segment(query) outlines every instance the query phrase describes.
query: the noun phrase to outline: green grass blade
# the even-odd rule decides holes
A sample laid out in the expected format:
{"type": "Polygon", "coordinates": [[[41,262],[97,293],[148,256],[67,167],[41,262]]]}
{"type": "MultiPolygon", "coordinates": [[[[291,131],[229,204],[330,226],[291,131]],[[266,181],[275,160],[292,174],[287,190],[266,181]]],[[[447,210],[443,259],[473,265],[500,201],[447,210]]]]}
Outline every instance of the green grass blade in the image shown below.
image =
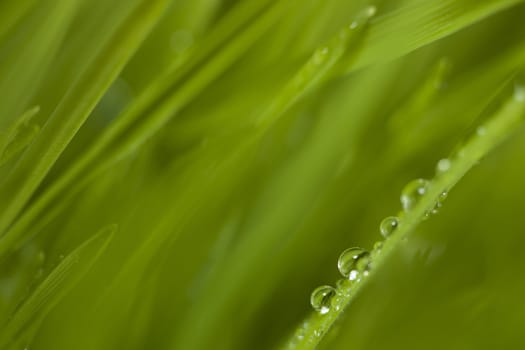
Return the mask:
{"type": "Polygon", "coordinates": [[[16,341],[19,333],[24,331],[26,327],[30,326],[32,322],[45,316],[68,292],[89,270],[106,248],[116,230],[116,226],[112,225],[103,229],[98,233],[77,248],[67,256],[63,260],[36,289],[20,306],[6,324],[0,331],[0,346],[4,347],[11,343],[16,341]]]}
{"type": "MultiPolygon", "coordinates": [[[[75,181],[84,184],[116,161],[136,148],[155,132],[199,91],[219,75],[253,44],[254,40],[264,34],[272,24],[280,18],[283,7],[287,6],[287,1],[281,1],[273,6],[244,32],[224,49],[205,68],[179,89],[175,89],[173,97],[170,91],[166,91],[173,83],[168,84],[162,77],[158,84],[164,88],[157,92],[158,87],[155,83],[151,91],[148,91],[104,133],[102,137],[76,161],[71,166],[56,182],[51,185],[23,215],[20,220],[23,227],[14,227],[14,233],[7,233],[9,243],[19,240],[18,236],[25,232],[24,228],[51,202],[65,191],[70,189],[70,184],[75,181]],[[121,139],[123,131],[138,118],[143,123],[138,126],[123,140],[121,139]],[[147,118],[142,118],[146,113],[150,113],[147,118]]],[[[0,242],[0,256],[6,253],[9,248],[6,243],[0,242]]],[[[12,214],[6,212],[3,216],[12,220],[12,214]]],[[[225,35],[230,33],[230,29],[220,29],[225,35]]],[[[242,15],[247,11],[241,10],[242,15]]],[[[9,210],[14,211],[12,205],[9,210]]],[[[217,40],[221,42],[222,37],[217,40]]],[[[229,23],[224,24],[228,27],[229,23]]],[[[12,177],[13,181],[17,178],[12,177]]]]}
{"type": "Polygon", "coordinates": [[[38,124],[31,122],[32,118],[39,112],[40,107],[36,106],[25,112],[21,117],[14,121],[13,125],[9,129],[5,137],[0,142],[0,167],[6,163],[12,158],[18,154],[29,145],[40,130],[38,124]]]}
{"type": "Polygon", "coordinates": [[[347,71],[348,72],[376,63],[386,62],[411,52],[419,48],[449,35],[499,12],[523,2],[523,0],[494,0],[472,1],[442,0],[432,0],[426,1],[414,0],[394,11],[380,15],[371,23],[369,33],[363,51],[356,61],[348,66],[347,71]]]}
{"type": "Polygon", "coordinates": [[[4,231],[11,224],[67,145],[82,125],[100,99],[152,28],[162,14],[166,4],[166,0],[142,1],[119,29],[67,94],[43,128],[40,134],[26,151],[21,159],[0,188],[0,197],[4,199],[0,205],[0,232],[4,231]]]}
{"type": "Polygon", "coordinates": [[[9,36],[7,40],[0,47],[0,53],[3,57],[0,63],[0,94],[6,97],[0,105],[0,130],[6,130],[13,120],[20,115],[30,106],[26,106],[39,86],[40,82],[57,51],[75,14],[81,0],[59,0],[57,1],[42,1],[38,3],[24,20],[20,22],[14,34],[9,36]]]}

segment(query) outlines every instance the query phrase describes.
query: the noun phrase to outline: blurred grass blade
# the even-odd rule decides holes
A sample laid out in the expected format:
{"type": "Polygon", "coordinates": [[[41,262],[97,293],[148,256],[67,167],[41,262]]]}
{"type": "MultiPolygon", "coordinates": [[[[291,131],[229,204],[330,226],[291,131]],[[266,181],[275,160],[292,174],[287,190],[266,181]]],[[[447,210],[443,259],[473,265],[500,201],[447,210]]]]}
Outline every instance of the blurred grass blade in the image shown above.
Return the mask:
{"type": "Polygon", "coordinates": [[[81,1],[77,0],[58,0],[54,1],[40,1],[18,25],[14,33],[7,38],[4,42],[0,42],[0,94],[5,97],[0,105],[0,130],[6,130],[13,120],[23,113],[40,84],[42,78],[53,58],[63,39],[81,1]]]}
{"type": "Polygon", "coordinates": [[[0,167],[9,161],[13,157],[20,153],[25,148],[29,145],[40,130],[40,128],[36,123],[32,123],[32,119],[39,111],[41,107],[37,106],[26,111],[20,118],[15,120],[13,124],[9,129],[3,140],[0,140],[0,167]]]}
{"type": "Polygon", "coordinates": [[[112,225],[103,229],[98,233],[78,247],[64,259],[20,306],[6,324],[0,331],[0,347],[4,347],[15,341],[19,333],[23,332],[25,328],[29,326],[34,322],[44,317],[68,292],[89,270],[106,248],[116,230],[116,226],[112,225]]]}
{"type": "MultiPolygon", "coordinates": [[[[197,74],[190,77],[188,82],[175,90],[170,92],[172,82],[168,83],[161,77],[158,84],[164,88],[158,90],[157,84],[153,84],[152,90],[147,91],[135,104],[112,124],[95,144],[80,156],[62,176],[45,191],[23,214],[20,220],[23,225],[29,225],[33,219],[51,202],[65,191],[70,190],[70,186],[73,182],[85,184],[86,180],[101,172],[116,161],[136,148],[157,131],[183,106],[233,63],[241,55],[281,17],[283,8],[290,4],[286,1],[280,1],[271,7],[226,47],[222,50],[197,74]],[[139,123],[127,136],[122,135],[128,126],[138,119],[139,123]]],[[[25,232],[23,227],[14,227],[14,233],[8,232],[7,235],[17,236],[8,238],[9,242],[19,241],[19,236],[25,232]]],[[[5,228],[7,221],[13,220],[13,214],[5,213],[0,218],[0,228],[5,228]]],[[[0,236],[0,257],[10,249],[0,236]]],[[[0,195],[12,187],[5,186],[0,188],[0,195]]],[[[231,30],[223,28],[219,31],[229,35],[231,30]]],[[[12,204],[8,209],[14,213],[12,204]]],[[[225,27],[230,27],[230,22],[226,22],[225,27]]],[[[11,181],[15,182],[17,178],[12,176],[11,181]]],[[[92,68],[98,70],[99,63],[92,68]]],[[[249,10],[247,15],[253,15],[249,10]]],[[[29,159],[26,166],[30,166],[29,159]]],[[[178,80],[175,75],[172,79],[178,80]]],[[[218,38],[219,42],[224,39],[218,38]]]]}
{"type": "Polygon", "coordinates": [[[0,187],[0,197],[2,201],[0,205],[0,232],[4,232],[16,217],[29,199],[57,159],[82,125],[100,99],[121,71],[126,63],[133,54],[163,13],[167,0],[155,0],[153,1],[141,1],[93,61],[68,92],[43,128],[40,134],[26,151],[21,159],[4,183],[0,187]]]}

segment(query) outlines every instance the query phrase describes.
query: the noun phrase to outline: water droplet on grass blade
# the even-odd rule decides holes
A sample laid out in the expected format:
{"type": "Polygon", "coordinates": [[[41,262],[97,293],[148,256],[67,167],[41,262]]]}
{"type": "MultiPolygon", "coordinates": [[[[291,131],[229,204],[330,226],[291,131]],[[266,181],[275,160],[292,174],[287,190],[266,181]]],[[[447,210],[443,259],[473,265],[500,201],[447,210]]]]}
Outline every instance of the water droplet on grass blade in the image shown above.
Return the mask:
{"type": "Polygon", "coordinates": [[[422,196],[427,192],[430,181],[423,179],[416,179],[407,184],[402,191],[401,197],[400,198],[402,206],[404,211],[407,212],[413,209],[417,204],[422,196]]]}
{"type": "Polygon", "coordinates": [[[381,241],[376,241],[378,242],[374,243],[373,249],[375,250],[379,250],[378,251],[382,249],[383,247],[383,242],[381,241]]]}
{"type": "Polygon", "coordinates": [[[317,50],[314,54],[313,59],[313,63],[316,65],[318,65],[322,63],[326,60],[327,57],[329,52],[329,48],[328,47],[324,47],[322,48],[317,50]]]}
{"type": "Polygon", "coordinates": [[[361,272],[368,267],[368,261],[369,253],[362,248],[355,247],[353,248],[349,248],[342,252],[338,260],[338,269],[342,276],[351,280],[356,280],[361,272]]]}
{"type": "Polygon", "coordinates": [[[446,158],[442,158],[444,159],[439,160],[436,167],[436,173],[441,174],[446,172],[450,169],[451,165],[451,163],[450,159],[446,158]]]}
{"type": "Polygon", "coordinates": [[[321,314],[327,314],[330,310],[333,297],[336,295],[336,291],[333,287],[326,285],[317,288],[313,291],[311,295],[310,302],[312,306],[315,310],[321,314]]]}
{"type": "Polygon", "coordinates": [[[479,126],[476,130],[476,134],[479,136],[484,136],[486,133],[486,128],[483,126],[479,126]]]}
{"type": "Polygon", "coordinates": [[[368,7],[364,9],[361,13],[357,15],[353,22],[349,25],[350,29],[355,29],[360,27],[368,22],[377,12],[377,7],[373,6],[368,6],[368,7]]]}
{"type": "Polygon", "coordinates": [[[443,191],[439,196],[435,203],[434,207],[429,211],[425,213],[426,217],[437,214],[442,206],[448,195],[448,193],[447,191],[443,191]]]}
{"type": "Polygon", "coordinates": [[[399,218],[392,216],[391,216],[384,218],[380,225],[380,231],[383,237],[388,238],[397,228],[399,224],[399,218]]]}

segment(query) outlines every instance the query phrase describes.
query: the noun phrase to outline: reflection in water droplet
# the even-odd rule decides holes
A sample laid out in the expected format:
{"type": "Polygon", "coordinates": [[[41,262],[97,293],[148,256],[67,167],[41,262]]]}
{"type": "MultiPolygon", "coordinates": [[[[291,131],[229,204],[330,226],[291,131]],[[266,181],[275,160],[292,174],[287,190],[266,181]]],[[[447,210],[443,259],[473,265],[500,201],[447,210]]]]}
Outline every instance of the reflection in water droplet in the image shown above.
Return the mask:
{"type": "Polygon", "coordinates": [[[403,208],[405,212],[412,210],[417,204],[422,196],[427,192],[430,181],[423,179],[416,179],[407,184],[402,191],[401,198],[400,197],[401,203],[403,208]]]}
{"type": "Polygon", "coordinates": [[[388,238],[397,228],[399,224],[399,220],[397,217],[392,216],[388,217],[387,217],[381,222],[380,227],[380,231],[383,237],[388,238]]]}
{"type": "Polygon", "coordinates": [[[338,260],[338,269],[342,276],[351,280],[355,280],[358,279],[359,273],[367,269],[369,261],[369,253],[362,248],[354,247],[356,248],[350,248],[343,251],[338,260]]]}
{"type": "Polygon", "coordinates": [[[312,306],[315,310],[321,314],[325,314],[329,312],[331,307],[331,303],[333,298],[336,294],[336,290],[330,286],[325,285],[317,288],[313,291],[311,295],[310,302],[312,306]]]}

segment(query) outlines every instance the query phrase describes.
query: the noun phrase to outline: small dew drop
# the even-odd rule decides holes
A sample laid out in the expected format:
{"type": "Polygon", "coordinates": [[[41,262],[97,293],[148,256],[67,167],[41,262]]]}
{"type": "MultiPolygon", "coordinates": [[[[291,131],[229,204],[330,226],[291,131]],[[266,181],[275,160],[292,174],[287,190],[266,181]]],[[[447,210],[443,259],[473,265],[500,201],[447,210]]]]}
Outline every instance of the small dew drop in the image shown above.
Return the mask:
{"type": "Polygon", "coordinates": [[[322,64],[329,51],[328,47],[324,47],[322,48],[317,50],[314,54],[313,59],[313,63],[316,65],[322,64]]]}
{"type": "Polygon", "coordinates": [[[476,134],[479,136],[484,136],[486,133],[486,128],[483,126],[479,126],[476,130],[476,134]]]}
{"type": "Polygon", "coordinates": [[[338,260],[338,269],[342,276],[351,280],[356,280],[358,277],[360,271],[367,268],[368,264],[369,253],[362,248],[354,247],[355,248],[350,248],[343,251],[338,260]]]}
{"type": "Polygon", "coordinates": [[[448,193],[447,191],[443,191],[439,196],[435,203],[434,208],[433,206],[432,210],[426,212],[425,214],[427,218],[431,215],[433,215],[437,214],[442,206],[448,195],[448,193]]]}
{"type": "Polygon", "coordinates": [[[336,294],[336,290],[330,286],[325,285],[317,288],[313,291],[311,295],[310,302],[313,308],[318,312],[323,315],[329,312],[333,298],[336,294]]]}
{"type": "Polygon", "coordinates": [[[436,172],[439,174],[445,173],[449,170],[451,166],[451,162],[450,159],[446,158],[442,158],[444,159],[439,160],[436,167],[436,172]]]}
{"type": "Polygon", "coordinates": [[[401,197],[400,198],[402,206],[405,212],[412,210],[417,204],[422,196],[427,192],[430,181],[423,179],[416,179],[407,184],[402,191],[401,197]]]}
{"type": "Polygon", "coordinates": [[[388,238],[397,228],[399,224],[399,218],[392,216],[391,216],[384,218],[380,225],[380,231],[383,237],[388,238]]]}
{"type": "Polygon", "coordinates": [[[368,6],[367,10],[366,8],[366,13],[368,17],[373,17],[377,12],[377,7],[372,5],[373,6],[368,6]]]}
{"type": "Polygon", "coordinates": [[[525,102],[525,88],[524,86],[520,84],[516,84],[514,90],[514,99],[519,102],[525,102]]]}
{"type": "Polygon", "coordinates": [[[377,12],[377,7],[373,6],[369,6],[363,10],[350,25],[350,29],[355,29],[368,22],[368,20],[374,16],[377,12]]]}
{"type": "Polygon", "coordinates": [[[378,242],[374,243],[373,249],[371,252],[371,257],[374,258],[380,255],[383,247],[383,241],[376,241],[378,242]]]}

